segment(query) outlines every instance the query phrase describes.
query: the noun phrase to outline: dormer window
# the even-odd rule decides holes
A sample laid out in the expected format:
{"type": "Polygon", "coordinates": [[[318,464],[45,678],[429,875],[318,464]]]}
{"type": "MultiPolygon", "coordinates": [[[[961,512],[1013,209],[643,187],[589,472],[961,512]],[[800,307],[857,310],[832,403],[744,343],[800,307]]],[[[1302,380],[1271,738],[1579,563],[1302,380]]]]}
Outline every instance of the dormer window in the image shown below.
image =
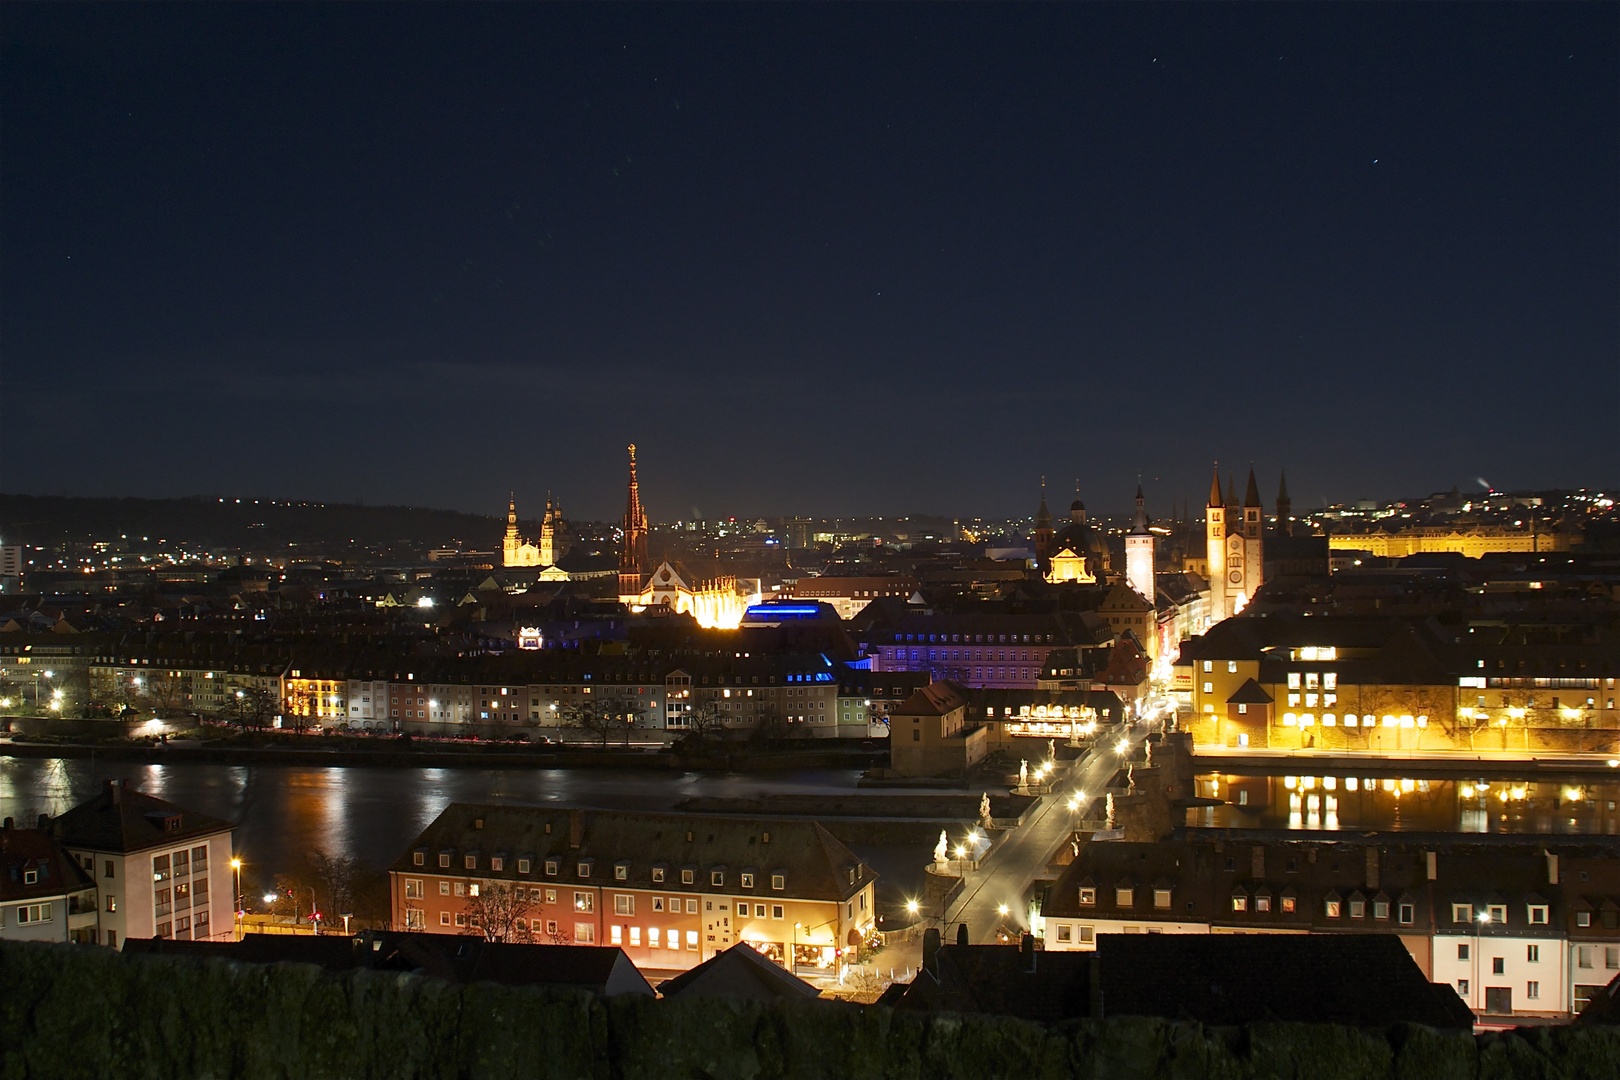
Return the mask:
{"type": "Polygon", "coordinates": [[[1116,888],[1116,906],[1122,908],[1129,908],[1133,906],[1134,900],[1134,888],[1127,886],[1116,888]]]}
{"type": "Polygon", "coordinates": [[[695,871],[690,868],[683,868],[681,871],[681,883],[684,885],[690,885],[695,883],[695,871]]]}
{"type": "Polygon", "coordinates": [[[1079,904],[1083,906],[1092,906],[1096,904],[1096,887],[1083,886],[1079,888],[1079,904]]]}
{"type": "Polygon", "coordinates": [[[413,853],[413,865],[420,867],[425,865],[425,852],[418,851],[413,853]]]}
{"type": "Polygon", "coordinates": [[[1461,903],[1452,903],[1452,919],[1455,924],[1468,924],[1473,922],[1473,909],[1471,904],[1461,903]]]}
{"type": "Polygon", "coordinates": [[[545,875],[554,876],[559,873],[560,863],[558,859],[552,858],[545,859],[544,868],[545,875]]]}
{"type": "Polygon", "coordinates": [[[1507,906],[1504,904],[1496,904],[1495,903],[1487,905],[1487,917],[1490,922],[1505,925],[1507,921],[1507,906]]]}
{"type": "Polygon", "coordinates": [[[441,852],[438,857],[438,864],[440,868],[448,869],[451,865],[451,854],[448,852],[441,852]]]}
{"type": "Polygon", "coordinates": [[[476,854],[469,854],[464,856],[464,867],[468,870],[473,870],[477,868],[477,864],[478,858],[476,854]]]}
{"type": "Polygon", "coordinates": [[[711,886],[719,887],[724,885],[725,873],[724,869],[716,869],[711,871],[710,878],[711,886]]]}
{"type": "Polygon", "coordinates": [[[664,883],[666,871],[664,867],[658,866],[651,869],[651,880],[655,883],[664,883]]]}
{"type": "Polygon", "coordinates": [[[773,873],[771,877],[771,886],[773,890],[780,891],[785,889],[785,873],[773,873]]]}
{"type": "Polygon", "coordinates": [[[1239,892],[1233,894],[1231,898],[1232,911],[1236,913],[1246,912],[1248,909],[1248,896],[1243,893],[1239,892]]]}
{"type": "Polygon", "coordinates": [[[614,871],[615,880],[622,881],[628,880],[628,874],[630,866],[629,861],[622,861],[615,862],[614,871]]]}
{"type": "Polygon", "coordinates": [[[1528,922],[1533,925],[1543,925],[1548,924],[1549,906],[1544,904],[1533,904],[1528,906],[1528,922]]]}
{"type": "Polygon", "coordinates": [[[589,859],[580,859],[577,864],[577,875],[581,878],[587,878],[591,876],[593,860],[589,859]]]}
{"type": "Polygon", "coordinates": [[[517,865],[518,873],[526,875],[531,873],[532,861],[527,858],[520,858],[517,865]]]}
{"type": "Polygon", "coordinates": [[[745,889],[750,889],[754,888],[754,873],[744,872],[741,875],[741,887],[745,889]]]}
{"type": "Polygon", "coordinates": [[[495,856],[491,858],[490,868],[492,872],[501,872],[504,868],[504,858],[500,856],[495,856]]]}

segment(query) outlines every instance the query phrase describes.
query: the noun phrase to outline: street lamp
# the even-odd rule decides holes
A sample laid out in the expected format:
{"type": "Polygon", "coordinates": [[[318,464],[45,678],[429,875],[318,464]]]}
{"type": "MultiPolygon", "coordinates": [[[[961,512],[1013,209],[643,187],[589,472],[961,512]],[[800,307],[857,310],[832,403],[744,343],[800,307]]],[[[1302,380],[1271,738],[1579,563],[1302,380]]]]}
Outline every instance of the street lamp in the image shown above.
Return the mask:
{"type": "Polygon", "coordinates": [[[797,968],[796,937],[797,933],[802,926],[801,922],[794,922],[791,937],[791,946],[789,960],[789,971],[796,974],[797,968]]]}
{"type": "Polygon", "coordinates": [[[230,861],[230,865],[235,874],[235,895],[234,899],[236,938],[239,942],[242,937],[242,897],[241,876],[242,860],[238,857],[233,857],[230,861]]]}

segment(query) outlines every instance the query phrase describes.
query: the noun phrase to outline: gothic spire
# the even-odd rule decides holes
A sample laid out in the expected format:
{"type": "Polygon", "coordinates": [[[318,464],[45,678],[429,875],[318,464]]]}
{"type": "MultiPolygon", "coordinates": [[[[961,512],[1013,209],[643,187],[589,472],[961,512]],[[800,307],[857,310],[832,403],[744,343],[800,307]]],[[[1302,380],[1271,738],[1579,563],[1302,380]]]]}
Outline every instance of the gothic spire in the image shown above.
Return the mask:
{"type": "Polygon", "coordinates": [[[1211,489],[1207,508],[1219,508],[1225,505],[1222,498],[1219,480],[1218,462],[1216,462],[1213,473],[1211,489]]]}
{"type": "Polygon", "coordinates": [[[1262,506],[1259,494],[1255,473],[1251,464],[1243,506],[1258,508],[1262,506]]]}

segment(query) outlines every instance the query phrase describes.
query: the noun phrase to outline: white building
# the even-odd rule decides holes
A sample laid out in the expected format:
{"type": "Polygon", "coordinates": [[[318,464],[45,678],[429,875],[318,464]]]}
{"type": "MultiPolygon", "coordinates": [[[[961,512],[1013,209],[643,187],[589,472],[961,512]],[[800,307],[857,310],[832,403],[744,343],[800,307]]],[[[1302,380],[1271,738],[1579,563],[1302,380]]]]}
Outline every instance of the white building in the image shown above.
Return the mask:
{"type": "Polygon", "coordinates": [[[124,781],[110,779],[100,794],[61,815],[52,824],[52,831],[68,854],[93,878],[98,892],[100,944],[118,947],[129,938],[161,937],[185,940],[232,940],[235,935],[235,889],[232,866],[232,825],[124,787],[124,781]]]}

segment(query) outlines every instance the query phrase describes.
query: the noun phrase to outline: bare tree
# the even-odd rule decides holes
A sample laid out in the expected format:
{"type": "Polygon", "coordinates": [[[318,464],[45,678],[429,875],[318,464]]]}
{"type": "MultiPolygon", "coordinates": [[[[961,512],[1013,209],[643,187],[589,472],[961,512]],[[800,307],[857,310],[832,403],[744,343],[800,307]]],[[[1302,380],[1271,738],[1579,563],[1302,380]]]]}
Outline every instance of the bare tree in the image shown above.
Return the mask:
{"type": "Polygon", "coordinates": [[[785,716],[774,702],[761,702],[757,709],[755,726],[751,736],[754,742],[762,744],[772,744],[782,741],[788,736],[789,726],[785,716]]]}
{"type": "Polygon", "coordinates": [[[726,719],[722,711],[720,702],[711,700],[701,704],[696,712],[690,715],[688,723],[688,733],[695,742],[706,742],[723,738],[726,730],[726,719]]]}
{"type": "Polygon", "coordinates": [[[559,712],[559,720],[563,727],[581,730],[593,739],[599,739],[605,749],[618,725],[612,710],[595,702],[571,702],[562,706],[559,712]]]}
{"type": "Polygon", "coordinates": [[[532,909],[528,888],[521,888],[502,882],[486,882],[473,886],[477,894],[469,896],[465,908],[467,916],[466,934],[480,936],[489,941],[516,943],[532,943],[534,939],[529,918],[532,909]]]}

